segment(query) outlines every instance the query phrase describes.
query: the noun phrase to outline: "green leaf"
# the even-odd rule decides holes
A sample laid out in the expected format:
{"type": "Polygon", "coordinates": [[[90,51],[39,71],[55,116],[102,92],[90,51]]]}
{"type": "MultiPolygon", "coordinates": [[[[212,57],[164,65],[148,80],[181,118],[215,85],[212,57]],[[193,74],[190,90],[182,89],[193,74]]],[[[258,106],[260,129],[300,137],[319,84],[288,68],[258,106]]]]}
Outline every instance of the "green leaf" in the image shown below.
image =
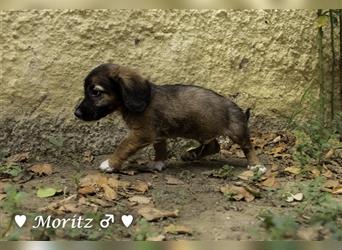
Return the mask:
{"type": "Polygon", "coordinates": [[[318,28],[326,26],[329,22],[329,20],[328,16],[322,15],[323,16],[319,16],[316,20],[316,27],[318,28]]]}
{"type": "Polygon", "coordinates": [[[37,191],[37,197],[41,198],[45,198],[54,196],[56,194],[57,190],[54,188],[39,188],[37,191]]]}

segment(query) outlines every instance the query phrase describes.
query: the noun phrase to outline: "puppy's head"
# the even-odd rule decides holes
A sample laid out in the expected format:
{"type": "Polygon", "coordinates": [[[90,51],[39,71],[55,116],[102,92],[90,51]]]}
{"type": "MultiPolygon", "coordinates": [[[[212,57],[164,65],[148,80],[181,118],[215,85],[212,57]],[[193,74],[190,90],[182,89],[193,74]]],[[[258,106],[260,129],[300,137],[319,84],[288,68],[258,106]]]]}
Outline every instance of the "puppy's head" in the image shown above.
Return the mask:
{"type": "Polygon", "coordinates": [[[103,117],[119,109],[130,112],[139,113],[143,112],[150,102],[151,90],[151,84],[137,73],[134,71],[128,68],[114,64],[103,64],[92,70],[85,79],[84,86],[84,98],[75,111],[75,116],[86,121],[98,120],[103,117]]]}

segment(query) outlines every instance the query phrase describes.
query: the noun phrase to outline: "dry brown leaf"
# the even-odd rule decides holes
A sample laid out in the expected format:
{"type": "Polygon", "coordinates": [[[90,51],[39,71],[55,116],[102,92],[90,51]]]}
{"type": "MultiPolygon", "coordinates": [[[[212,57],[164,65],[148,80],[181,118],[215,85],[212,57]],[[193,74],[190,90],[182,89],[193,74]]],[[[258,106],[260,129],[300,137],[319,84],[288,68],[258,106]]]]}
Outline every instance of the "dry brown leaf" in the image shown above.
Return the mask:
{"type": "Polygon", "coordinates": [[[315,169],[312,169],[311,172],[314,177],[319,177],[321,174],[320,169],[319,171],[316,167],[315,169]]]}
{"type": "Polygon", "coordinates": [[[242,200],[243,198],[248,202],[252,201],[256,198],[255,197],[251,192],[247,191],[245,187],[243,187],[232,185],[227,185],[225,186],[220,188],[220,191],[224,194],[230,194],[234,195],[232,197],[236,200],[242,200]]]}
{"type": "Polygon", "coordinates": [[[335,150],[334,149],[330,149],[325,155],[325,157],[324,155],[325,159],[330,159],[334,154],[335,150]]]}
{"type": "Polygon", "coordinates": [[[248,170],[243,172],[237,177],[243,180],[247,180],[246,181],[251,179],[254,175],[254,172],[252,170],[248,170]]]}
{"type": "Polygon", "coordinates": [[[81,213],[82,211],[82,209],[78,207],[78,205],[74,203],[67,203],[62,205],[58,208],[59,213],[60,212],[65,213],[81,213]]]}
{"type": "Polygon", "coordinates": [[[84,195],[88,194],[92,194],[96,193],[97,189],[95,186],[85,186],[80,188],[79,187],[78,193],[84,195]]]}
{"type": "Polygon", "coordinates": [[[276,178],[273,176],[272,176],[268,178],[262,182],[261,183],[263,186],[268,187],[275,187],[277,184],[276,178]]]}
{"type": "Polygon", "coordinates": [[[183,225],[176,225],[172,224],[164,228],[165,233],[176,234],[187,234],[192,235],[192,230],[190,228],[183,225]]]}
{"type": "Polygon", "coordinates": [[[112,205],[105,201],[105,200],[94,197],[88,197],[88,200],[93,203],[102,207],[111,207],[112,205]]]}
{"type": "Polygon", "coordinates": [[[118,177],[112,177],[107,179],[107,184],[111,187],[115,189],[116,189],[118,188],[120,183],[118,179],[116,178],[118,177]]]}
{"type": "Polygon", "coordinates": [[[81,187],[88,186],[96,185],[101,186],[103,184],[107,184],[108,181],[106,180],[108,179],[105,175],[101,174],[90,174],[86,176],[80,179],[80,185],[81,187]]]}
{"type": "Polygon", "coordinates": [[[104,198],[109,201],[115,200],[118,197],[117,192],[112,189],[109,185],[105,184],[104,183],[101,187],[103,188],[104,192],[104,198]]]}
{"type": "Polygon", "coordinates": [[[291,173],[295,175],[297,175],[301,173],[301,169],[298,167],[293,166],[285,168],[285,171],[291,173]]]}
{"type": "Polygon", "coordinates": [[[324,187],[329,188],[333,188],[331,189],[338,187],[340,185],[338,181],[336,180],[327,180],[324,185],[324,187]]]}
{"type": "Polygon", "coordinates": [[[172,176],[167,176],[165,177],[166,181],[166,184],[173,185],[181,185],[185,183],[183,181],[172,176]]]}
{"type": "Polygon", "coordinates": [[[159,236],[154,236],[148,237],[147,236],[146,241],[162,241],[166,238],[165,237],[164,235],[157,235],[159,236]]]}
{"type": "Polygon", "coordinates": [[[46,163],[42,163],[40,164],[36,164],[29,168],[29,172],[30,171],[40,176],[47,175],[51,175],[53,172],[53,165],[51,164],[46,163]]]}
{"type": "Polygon", "coordinates": [[[149,204],[151,202],[151,198],[143,196],[133,196],[128,199],[128,200],[133,203],[144,204],[149,204]]]}
{"type": "Polygon", "coordinates": [[[132,189],[138,192],[145,193],[149,188],[149,187],[148,183],[138,180],[137,181],[133,183],[130,187],[130,189],[132,189]]]}
{"type": "Polygon", "coordinates": [[[120,179],[119,183],[119,187],[125,189],[129,188],[131,184],[129,181],[121,181],[120,179]]]}
{"type": "Polygon", "coordinates": [[[50,203],[45,207],[43,207],[37,210],[41,212],[52,210],[50,211],[54,211],[59,207],[73,200],[76,200],[74,199],[78,196],[75,194],[72,195],[61,200],[50,203]]]}
{"type": "Polygon", "coordinates": [[[277,146],[272,148],[270,152],[271,155],[278,155],[283,153],[287,151],[287,145],[282,143],[277,146]]]}
{"type": "Polygon", "coordinates": [[[328,178],[332,178],[333,177],[333,173],[328,169],[326,170],[321,174],[325,177],[328,178]]]}
{"type": "Polygon", "coordinates": [[[173,211],[159,210],[155,208],[149,207],[143,207],[138,210],[138,212],[139,214],[148,221],[155,221],[163,218],[172,217],[178,217],[179,213],[179,211],[177,210],[173,211]]]}
{"type": "Polygon", "coordinates": [[[11,156],[7,158],[7,162],[9,163],[26,162],[29,158],[29,152],[22,152],[24,153],[19,153],[11,156]]]}
{"type": "Polygon", "coordinates": [[[342,194],[342,186],[336,186],[338,187],[334,187],[332,190],[332,193],[335,194],[342,194]]]}

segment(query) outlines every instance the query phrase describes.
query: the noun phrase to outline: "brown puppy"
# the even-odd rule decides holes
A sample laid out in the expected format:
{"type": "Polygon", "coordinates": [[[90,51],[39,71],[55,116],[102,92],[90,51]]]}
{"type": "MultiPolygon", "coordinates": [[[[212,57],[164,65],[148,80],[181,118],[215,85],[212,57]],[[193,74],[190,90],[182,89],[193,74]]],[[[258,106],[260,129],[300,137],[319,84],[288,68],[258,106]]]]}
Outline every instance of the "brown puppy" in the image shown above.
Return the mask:
{"type": "Polygon", "coordinates": [[[119,145],[111,157],[100,165],[100,169],[109,172],[118,171],[125,160],[140,149],[150,144],[154,145],[156,167],[160,169],[167,158],[167,138],[174,138],[179,137],[197,140],[202,144],[198,147],[182,154],[182,160],[193,160],[219,152],[220,148],[216,138],[221,135],[228,135],[235,143],[239,144],[247,158],[249,167],[265,173],[266,169],[260,162],[251,143],[247,124],[249,116],[249,110],[245,113],[232,101],[210,90],[195,86],[190,86],[178,84],[172,85],[155,85],[129,68],[113,64],[103,64],[92,70],[86,78],[84,84],[85,98],[76,108],[75,115],[79,118],[86,121],[97,120],[115,111],[120,112],[130,131],[126,137],[119,145]]]}

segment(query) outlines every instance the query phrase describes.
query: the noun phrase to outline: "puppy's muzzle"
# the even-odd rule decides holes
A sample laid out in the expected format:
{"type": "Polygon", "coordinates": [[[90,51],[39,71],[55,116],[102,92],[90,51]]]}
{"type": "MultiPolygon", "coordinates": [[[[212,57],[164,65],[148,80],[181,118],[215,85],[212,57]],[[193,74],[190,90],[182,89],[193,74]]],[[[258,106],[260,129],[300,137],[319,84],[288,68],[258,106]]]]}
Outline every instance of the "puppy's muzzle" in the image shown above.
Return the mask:
{"type": "Polygon", "coordinates": [[[82,119],[82,114],[83,116],[82,112],[79,107],[77,107],[74,113],[74,114],[77,118],[82,119]]]}

